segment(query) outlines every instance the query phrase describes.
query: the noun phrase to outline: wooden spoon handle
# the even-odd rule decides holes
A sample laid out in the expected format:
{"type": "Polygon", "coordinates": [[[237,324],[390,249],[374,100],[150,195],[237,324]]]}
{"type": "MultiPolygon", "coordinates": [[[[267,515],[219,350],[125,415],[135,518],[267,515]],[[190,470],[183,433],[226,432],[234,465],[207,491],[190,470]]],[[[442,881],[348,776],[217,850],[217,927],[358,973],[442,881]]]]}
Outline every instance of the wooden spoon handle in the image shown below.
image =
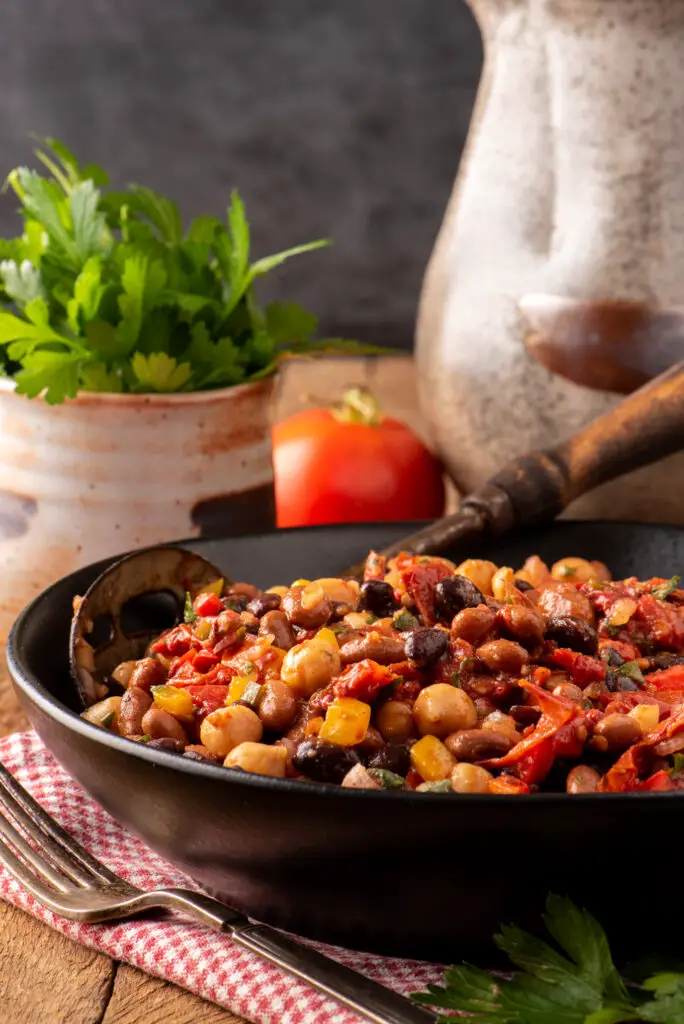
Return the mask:
{"type": "Polygon", "coordinates": [[[437,553],[466,536],[487,529],[499,534],[514,528],[551,520],[563,511],[570,502],[601,484],[646,465],[684,448],[684,362],[680,362],[635,392],[613,409],[567,441],[552,449],[529,453],[513,460],[497,473],[478,491],[464,499],[458,513],[440,520],[383,552],[388,557],[407,549],[419,554],[437,553]]]}

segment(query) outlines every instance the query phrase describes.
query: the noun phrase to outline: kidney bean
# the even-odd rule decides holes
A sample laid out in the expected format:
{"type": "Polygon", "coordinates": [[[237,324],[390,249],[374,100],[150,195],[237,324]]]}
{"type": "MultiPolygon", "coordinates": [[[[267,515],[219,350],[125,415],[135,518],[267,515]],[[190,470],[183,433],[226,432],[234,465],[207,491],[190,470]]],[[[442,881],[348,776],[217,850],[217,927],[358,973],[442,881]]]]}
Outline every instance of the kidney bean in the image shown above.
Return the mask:
{"type": "Polygon", "coordinates": [[[476,674],[463,681],[462,687],[473,699],[478,697],[491,700],[496,696],[497,690],[497,683],[495,679],[490,676],[482,674],[476,674]]]}
{"type": "Polygon", "coordinates": [[[142,727],[143,717],[152,704],[152,698],[149,693],[139,687],[129,686],[121,700],[118,716],[119,731],[121,735],[129,737],[143,734],[147,731],[142,727]]]}
{"type": "Polygon", "coordinates": [[[535,609],[519,605],[507,605],[498,612],[498,619],[506,632],[527,647],[533,647],[541,644],[544,634],[544,619],[535,609]]]}
{"type": "Polygon", "coordinates": [[[393,589],[388,583],[378,580],[367,580],[360,586],[360,609],[366,610],[379,617],[391,616],[398,606],[395,598],[393,589]]]}
{"type": "Polygon", "coordinates": [[[165,669],[157,659],[148,657],[140,660],[136,663],[130,676],[128,681],[127,688],[134,687],[142,690],[149,691],[152,686],[159,685],[165,681],[166,675],[165,669]]]}
{"type": "Polygon", "coordinates": [[[292,723],[297,712],[297,701],[289,686],[280,680],[274,679],[264,684],[258,710],[259,717],[266,729],[281,732],[288,728],[292,723]]]}
{"type": "Polygon", "coordinates": [[[448,649],[449,635],[444,629],[421,627],[410,632],[405,641],[405,656],[419,668],[432,668],[448,649]]]}
{"type": "Polygon", "coordinates": [[[494,627],[496,620],[496,612],[485,604],[475,608],[467,608],[459,612],[453,619],[451,626],[452,637],[462,639],[475,646],[481,644],[494,627]]]}
{"type": "Polygon", "coordinates": [[[224,596],[229,597],[246,597],[249,602],[260,595],[259,589],[255,586],[251,584],[242,582],[238,582],[229,585],[226,590],[224,596]]]}
{"type": "Polygon", "coordinates": [[[566,791],[573,794],[595,792],[597,789],[601,780],[600,774],[594,769],[585,765],[577,765],[572,768],[568,774],[566,782],[566,791]]]}
{"type": "Polygon", "coordinates": [[[553,641],[561,647],[568,648],[586,655],[594,655],[598,649],[598,639],[595,629],[587,622],[582,619],[569,616],[553,616],[547,620],[544,635],[544,639],[553,641]]]}
{"type": "Polygon", "coordinates": [[[568,682],[563,682],[555,686],[552,691],[553,695],[559,697],[567,699],[577,703],[581,702],[584,698],[583,691],[575,684],[568,682]]]}
{"type": "Polygon", "coordinates": [[[260,595],[252,599],[246,607],[255,617],[259,619],[268,612],[280,609],[281,601],[280,595],[272,592],[265,592],[260,595]]]}
{"type": "Polygon", "coordinates": [[[435,612],[438,619],[447,624],[451,622],[455,615],[466,608],[474,608],[480,605],[486,605],[486,598],[473,582],[464,576],[453,575],[440,580],[435,587],[435,612]]]}
{"type": "Polygon", "coordinates": [[[174,753],[180,754],[184,752],[185,744],[178,739],[166,736],[148,740],[145,746],[155,749],[159,749],[174,753]]]}
{"type": "Polygon", "coordinates": [[[293,758],[293,767],[301,773],[314,781],[340,784],[347,773],[359,761],[359,756],[353,748],[346,747],[311,739],[300,742],[293,758]]]}
{"type": "Polygon", "coordinates": [[[332,612],[332,602],[321,590],[319,599],[309,607],[305,607],[302,601],[302,595],[303,587],[298,586],[290,589],[283,597],[281,603],[281,608],[288,618],[289,622],[304,629],[316,629],[325,625],[330,619],[332,612]]]}
{"type": "Polygon", "coordinates": [[[515,741],[507,734],[489,729],[470,729],[456,732],[445,738],[444,743],[447,748],[458,761],[475,762],[505,755],[515,745],[515,741]]]}
{"type": "Polygon", "coordinates": [[[142,732],[152,739],[158,739],[164,737],[168,737],[179,740],[183,745],[187,745],[187,736],[180,722],[169,713],[159,708],[151,707],[145,713],[142,719],[142,732]]]}
{"type": "Polygon", "coordinates": [[[265,635],[270,634],[274,636],[274,645],[279,648],[286,651],[290,650],[297,642],[293,629],[287,617],[283,611],[277,610],[267,611],[260,619],[259,628],[259,635],[265,635]]]}
{"type": "Polygon", "coordinates": [[[629,716],[614,713],[607,715],[597,723],[594,729],[594,737],[605,739],[608,750],[624,750],[641,739],[641,729],[637,721],[629,716]]]}
{"type": "Polygon", "coordinates": [[[527,664],[529,660],[528,652],[519,644],[505,639],[500,639],[487,642],[479,647],[476,652],[479,660],[493,673],[500,672],[510,673],[514,675],[519,674],[523,666],[527,664]]]}
{"type": "Polygon", "coordinates": [[[368,767],[384,769],[405,777],[411,767],[410,758],[410,752],[415,740],[409,740],[402,742],[389,742],[368,760],[368,767]]]}
{"type": "Polygon", "coordinates": [[[541,708],[529,705],[513,705],[509,710],[509,714],[518,724],[526,726],[535,724],[541,716],[541,708]]]}
{"type": "Polygon", "coordinates": [[[374,756],[385,746],[385,742],[380,732],[374,726],[369,726],[363,740],[358,744],[354,748],[357,752],[364,763],[366,763],[374,756]]]}
{"type": "Polygon", "coordinates": [[[481,720],[497,710],[495,704],[487,698],[479,697],[473,700],[478,719],[481,720]]]}
{"type": "Polygon", "coordinates": [[[387,636],[372,631],[361,635],[344,644],[340,649],[340,657],[343,665],[354,663],[369,658],[379,664],[386,665],[404,661],[406,657],[404,642],[398,638],[387,636]]]}

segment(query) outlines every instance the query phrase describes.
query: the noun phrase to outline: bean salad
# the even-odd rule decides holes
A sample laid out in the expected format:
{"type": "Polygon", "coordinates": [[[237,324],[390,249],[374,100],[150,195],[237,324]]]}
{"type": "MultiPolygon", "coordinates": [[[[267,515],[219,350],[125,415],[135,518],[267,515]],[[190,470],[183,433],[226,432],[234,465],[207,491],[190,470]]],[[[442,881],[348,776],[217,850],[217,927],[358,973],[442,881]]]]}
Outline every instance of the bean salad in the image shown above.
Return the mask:
{"type": "Polygon", "coordinates": [[[142,659],[119,664],[108,683],[109,695],[83,712],[88,721],[136,742],[235,771],[363,789],[469,794],[581,793],[684,790],[684,596],[678,577],[612,580],[606,565],[574,556],[549,566],[533,555],[518,570],[471,558],[457,565],[444,558],[402,554],[390,561],[370,552],[363,582],[341,578],[302,579],[262,591],[250,584],[217,581],[187,596],[184,620],[155,638],[142,659]]]}

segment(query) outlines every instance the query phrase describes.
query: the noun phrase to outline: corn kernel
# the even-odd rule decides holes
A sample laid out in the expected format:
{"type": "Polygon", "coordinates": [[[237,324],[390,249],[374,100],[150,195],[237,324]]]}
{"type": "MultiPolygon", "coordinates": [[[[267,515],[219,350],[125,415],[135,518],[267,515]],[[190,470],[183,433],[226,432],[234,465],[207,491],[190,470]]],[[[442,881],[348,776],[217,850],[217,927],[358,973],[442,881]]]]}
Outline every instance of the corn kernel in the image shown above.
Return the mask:
{"type": "Polygon", "coordinates": [[[236,676],[230,681],[228,694],[226,698],[225,704],[229,705],[241,699],[246,688],[250,681],[246,676],[236,676]]]}
{"type": "Polygon", "coordinates": [[[463,576],[470,580],[485,596],[491,595],[491,583],[494,575],[497,570],[497,566],[490,561],[477,559],[467,559],[454,570],[456,575],[463,576]]]}
{"type": "Polygon", "coordinates": [[[640,727],[644,736],[646,734],[657,726],[659,722],[659,707],[655,704],[639,704],[629,712],[629,716],[636,720],[640,727]]]}
{"type": "Polygon", "coordinates": [[[567,557],[555,562],[551,568],[551,577],[555,580],[576,583],[593,581],[597,579],[597,571],[586,559],[575,557],[567,557]]]}
{"type": "Polygon", "coordinates": [[[152,687],[151,691],[155,706],[177,717],[191,717],[194,712],[194,705],[190,695],[185,689],[167,685],[152,687]]]}
{"type": "Polygon", "coordinates": [[[364,739],[370,722],[371,710],[369,705],[361,701],[351,698],[337,698],[328,709],[325,721],[319,733],[320,739],[343,746],[351,746],[359,743],[364,739]]]}
{"type": "Polygon", "coordinates": [[[426,735],[412,746],[410,756],[412,766],[425,782],[439,781],[450,777],[456,762],[453,756],[446,747],[436,736],[426,735]]]}
{"type": "Polygon", "coordinates": [[[314,645],[323,646],[332,650],[339,650],[339,644],[336,634],[330,628],[321,628],[318,632],[309,642],[314,645]]]}

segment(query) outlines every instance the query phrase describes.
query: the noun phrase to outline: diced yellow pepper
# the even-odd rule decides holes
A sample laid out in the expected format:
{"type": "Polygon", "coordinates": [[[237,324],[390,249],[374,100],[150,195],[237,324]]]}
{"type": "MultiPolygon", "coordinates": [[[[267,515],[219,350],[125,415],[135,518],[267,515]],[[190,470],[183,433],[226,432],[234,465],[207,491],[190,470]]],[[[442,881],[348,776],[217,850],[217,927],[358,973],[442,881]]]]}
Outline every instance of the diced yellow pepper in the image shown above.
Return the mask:
{"type": "Polygon", "coordinates": [[[344,746],[352,746],[361,742],[365,737],[370,721],[371,710],[369,705],[361,701],[351,698],[336,698],[327,711],[326,718],[319,735],[322,740],[344,746]]]}
{"type": "Polygon", "coordinates": [[[219,597],[222,595],[225,582],[224,578],[220,578],[202,587],[195,593],[194,597],[196,597],[200,594],[212,593],[219,597]]]}
{"type": "Polygon", "coordinates": [[[161,709],[177,717],[191,717],[194,712],[194,705],[190,694],[184,689],[168,685],[162,685],[152,688],[151,692],[156,706],[161,709]]]}
{"type": "Polygon", "coordinates": [[[412,767],[427,782],[439,781],[449,777],[456,763],[455,759],[448,749],[436,736],[426,735],[412,746],[410,755],[412,767]]]}
{"type": "Polygon", "coordinates": [[[208,640],[211,633],[212,623],[207,619],[201,619],[194,625],[194,633],[197,638],[203,641],[208,640]]]}
{"type": "Polygon", "coordinates": [[[294,581],[291,585],[292,587],[299,586],[306,586],[312,581],[305,579],[299,579],[294,581]]]}
{"type": "Polygon", "coordinates": [[[249,678],[242,676],[236,676],[230,681],[228,694],[225,702],[227,706],[241,699],[246,688],[250,681],[249,678]]]}

